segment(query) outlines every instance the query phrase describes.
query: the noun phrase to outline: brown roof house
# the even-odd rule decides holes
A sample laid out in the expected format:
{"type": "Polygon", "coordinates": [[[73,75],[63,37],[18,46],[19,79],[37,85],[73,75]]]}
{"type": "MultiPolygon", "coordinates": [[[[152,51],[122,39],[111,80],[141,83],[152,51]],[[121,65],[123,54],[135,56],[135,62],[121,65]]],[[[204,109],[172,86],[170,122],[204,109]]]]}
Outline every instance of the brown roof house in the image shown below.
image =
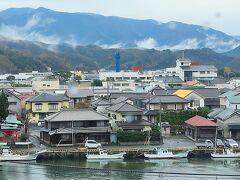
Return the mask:
{"type": "Polygon", "coordinates": [[[186,125],[186,130],[185,132],[186,136],[195,141],[196,141],[199,139],[207,139],[205,138],[211,139],[215,139],[215,137],[216,131],[218,127],[217,123],[213,122],[213,121],[197,115],[185,121],[186,125]]]}

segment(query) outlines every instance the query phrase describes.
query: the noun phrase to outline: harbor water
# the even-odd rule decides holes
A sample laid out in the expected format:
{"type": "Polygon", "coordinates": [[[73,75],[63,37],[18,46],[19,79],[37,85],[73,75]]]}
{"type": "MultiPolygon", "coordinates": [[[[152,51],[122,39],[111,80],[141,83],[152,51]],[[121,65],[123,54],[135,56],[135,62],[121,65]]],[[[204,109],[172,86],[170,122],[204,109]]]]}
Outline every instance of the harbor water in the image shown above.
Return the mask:
{"type": "Polygon", "coordinates": [[[169,180],[182,179],[234,179],[240,179],[240,159],[196,159],[191,159],[159,160],[143,160],[139,159],[135,160],[114,160],[110,161],[100,160],[102,161],[94,160],[89,161],[85,160],[56,160],[24,162],[0,162],[0,179],[3,180],[64,180],[87,179],[114,179],[119,180],[123,179],[142,180],[150,179],[148,180],[159,179],[169,180]]]}

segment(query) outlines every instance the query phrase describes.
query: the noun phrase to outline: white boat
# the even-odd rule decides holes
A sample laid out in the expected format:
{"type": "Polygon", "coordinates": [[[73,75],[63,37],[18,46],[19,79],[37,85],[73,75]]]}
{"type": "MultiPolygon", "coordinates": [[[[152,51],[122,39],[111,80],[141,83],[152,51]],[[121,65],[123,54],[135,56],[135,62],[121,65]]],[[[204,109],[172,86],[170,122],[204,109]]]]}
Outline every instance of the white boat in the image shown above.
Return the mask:
{"type": "Polygon", "coordinates": [[[98,160],[104,159],[102,160],[107,159],[123,159],[125,154],[127,153],[123,152],[125,153],[111,154],[109,154],[103,151],[104,150],[100,148],[99,151],[99,153],[97,154],[87,154],[86,157],[88,160],[91,159],[100,159],[98,160]]]}
{"type": "Polygon", "coordinates": [[[235,153],[233,152],[229,149],[225,149],[221,152],[223,153],[216,153],[218,152],[211,153],[211,157],[214,158],[240,158],[240,153],[235,153]]]}
{"type": "Polygon", "coordinates": [[[38,152],[39,153],[25,155],[13,154],[9,147],[1,147],[0,161],[25,161],[36,160],[37,156],[42,153],[46,151],[46,150],[38,152]]]}
{"type": "Polygon", "coordinates": [[[153,159],[167,159],[182,158],[186,158],[188,154],[188,151],[186,152],[174,154],[172,152],[165,149],[162,149],[158,147],[153,149],[153,153],[144,153],[144,157],[146,158],[153,159]]]}

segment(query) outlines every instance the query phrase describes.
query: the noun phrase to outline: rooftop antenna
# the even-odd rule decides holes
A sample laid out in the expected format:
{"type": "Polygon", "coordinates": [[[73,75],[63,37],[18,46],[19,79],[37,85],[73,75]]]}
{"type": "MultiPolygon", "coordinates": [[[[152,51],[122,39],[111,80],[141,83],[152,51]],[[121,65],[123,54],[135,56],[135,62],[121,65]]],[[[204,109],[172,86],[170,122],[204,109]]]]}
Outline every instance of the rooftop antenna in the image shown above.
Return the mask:
{"type": "Polygon", "coordinates": [[[185,51],[183,49],[182,58],[185,59],[185,51]]]}

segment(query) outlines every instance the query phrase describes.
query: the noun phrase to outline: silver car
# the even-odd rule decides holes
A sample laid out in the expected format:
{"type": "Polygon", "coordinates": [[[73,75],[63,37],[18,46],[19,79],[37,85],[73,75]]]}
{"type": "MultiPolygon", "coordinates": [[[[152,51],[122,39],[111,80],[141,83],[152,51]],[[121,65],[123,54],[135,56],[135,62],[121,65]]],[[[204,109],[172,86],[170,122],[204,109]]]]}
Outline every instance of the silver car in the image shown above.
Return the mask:
{"type": "Polygon", "coordinates": [[[240,146],[238,144],[235,140],[231,139],[226,139],[224,143],[226,147],[233,148],[237,148],[240,146]]]}

